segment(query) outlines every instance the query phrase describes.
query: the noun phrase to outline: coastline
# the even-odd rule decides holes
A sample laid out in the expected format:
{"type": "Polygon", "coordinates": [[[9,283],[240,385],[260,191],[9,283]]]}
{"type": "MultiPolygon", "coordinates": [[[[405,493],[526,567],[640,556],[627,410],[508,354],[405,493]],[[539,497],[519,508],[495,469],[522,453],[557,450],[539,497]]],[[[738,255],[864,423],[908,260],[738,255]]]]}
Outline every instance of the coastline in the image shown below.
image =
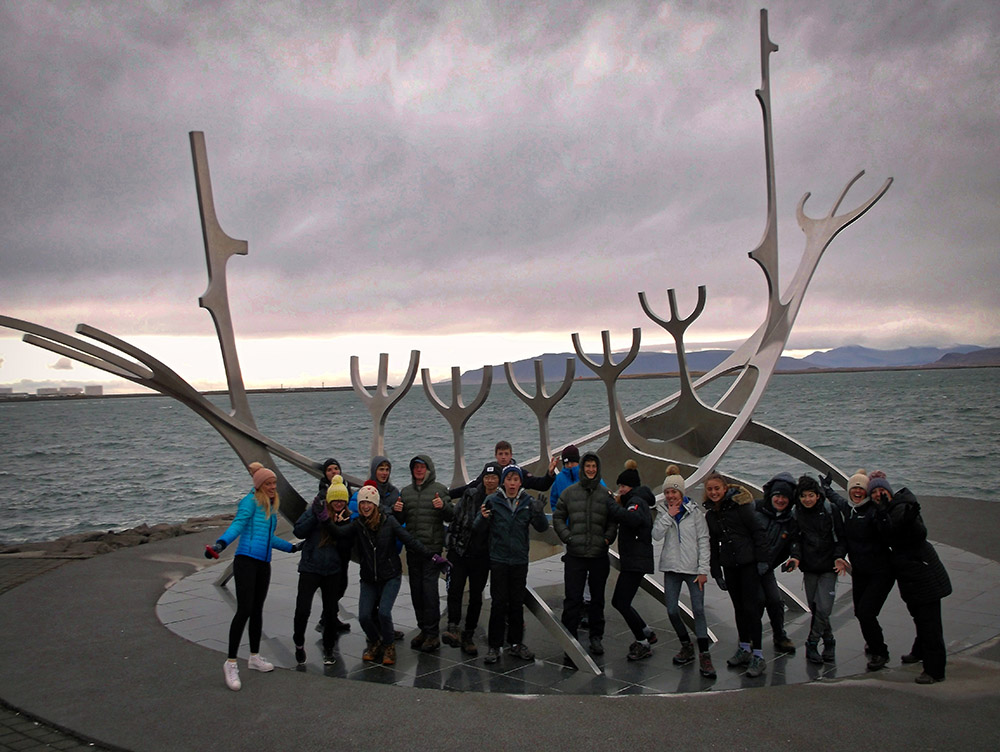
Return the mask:
{"type": "MultiPolygon", "coordinates": [[[[956,370],[1000,368],[1000,364],[993,363],[979,364],[958,364],[952,365],[932,363],[914,366],[850,367],[823,368],[813,367],[793,370],[775,369],[774,375],[813,375],[837,373],[849,373],[956,370]]],[[[169,396],[151,390],[142,392],[115,393],[96,395],[73,394],[69,395],[0,394],[0,405],[12,403],[93,400],[146,397],[164,397],[169,396]]],[[[334,386],[265,387],[245,389],[248,395],[261,394],[335,392],[352,391],[355,387],[348,385],[334,386]]],[[[679,371],[633,374],[623,374],[618,378],[627,380],[642,379],[676,378],[680,376],[679,371]]],[[[228,396],[228,390],[206,390],[198,393],[207,396],[228,396]]],[[[587,382],[600,380],[595,376],[577,376],[573,382],[587,382]]],[[[697,379],[708,371],[690,371],[691,378],[697,379]]],[[[435,386],[450,384],[450,379],[432,382],[435,386]]],[[[375,389],[376,385],[364,385],[367,390],[375,389]]]]}
{"type": "Polygon", "coordinates": [[[204,517],[193,517],[181,523],[174,524],[162,523],[151,525],[145,524],[119,531],[76,533],[45,541],[19,543],[0,546],[0,558],[79,559],[86,559],[118,550],[142,545],[170,538],[202,532],[208,529],[227,526],[234,516],[233,512],[204,517]]]}

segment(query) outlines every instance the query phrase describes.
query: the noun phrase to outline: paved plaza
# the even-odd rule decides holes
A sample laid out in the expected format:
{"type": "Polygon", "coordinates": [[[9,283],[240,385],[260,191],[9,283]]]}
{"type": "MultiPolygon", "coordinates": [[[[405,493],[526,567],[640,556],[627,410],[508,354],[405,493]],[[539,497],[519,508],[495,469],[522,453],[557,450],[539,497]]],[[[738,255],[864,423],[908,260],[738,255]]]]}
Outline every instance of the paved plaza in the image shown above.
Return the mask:
{"type": "MultiPolygon", "coordinates": [[[[233,608],[232,589],[214,585],[222,566],[208,565],[199,552],[218,532],[185,536],[57,566],[50,561],[0,560],[0,700],[0,749],[82,748],[90,740],[108,749],[173,750],[223,746],[244,749],[411,749],[422,744],[437,748],[530,749],[598,744],[615,749],[638,745],[695,744],[704,749],[783,749],[809,744],[906,749],[994,749],[1000,745],[995,719],[1000,711],[1000,565],[997,560],[1000,505],[971,500],[924,500],[925,517],[956,589],[944,602],[945,634],[950,653],[947,682],[923,688],[912,682],[920,667],[898,664],[912,637],[912,623],[895,592],[883,612],[892,658],[888,671],[865,673],[860,636],[850,610],[850,580],[840,583],[834,615],[838,660],[834,666],[810,667],[802,653],[776,658],[765,631],[766,674],[756,681],[724,666],[734,640],[728,598],[709,585],[709,624],[720,640],[713,652],[719,676],[715,681],[703,679],[692,666],[677,669],[669,660],[678,647],[661,603],[641,592],[635,604],[661,636],[651,659],[631,664],[623,657],[631,636],[611,608],[599,676],[564,665],[560,646],[528,615],[528,641],[538,655],[530,664],[506,656],[493,668],[443,645],[436,655],[415,654],[404,641],[395,668],[363,665],[354,584],[341,609],[353,628],[339,639],[337,664],[325,669],[312,630],[307,640],[308,664],[296,670],[291,654],[291,617],[296,577],[294,557],[276,557],[265,619],[263,653],[280,667],[268,675],[248,671],[241,660],[242,692],[230,692],[222,681],[223,644],[233,608]],[[25,574],[33,565],[44,571],[33,578],[25,574]]],[[[532,585],[557,614],[561,608],[561,568],[556,557],[532,565],[532,585]]],[[[399,628],[412,635],[415,623],[404,586],[394,612],[399,628]]],[[[808,628],[808,615],[789,612],[789,634],[799,646],[808,628]]],[[[799,575],[783,577],[793,591],[802,594],[799,575]]]]}

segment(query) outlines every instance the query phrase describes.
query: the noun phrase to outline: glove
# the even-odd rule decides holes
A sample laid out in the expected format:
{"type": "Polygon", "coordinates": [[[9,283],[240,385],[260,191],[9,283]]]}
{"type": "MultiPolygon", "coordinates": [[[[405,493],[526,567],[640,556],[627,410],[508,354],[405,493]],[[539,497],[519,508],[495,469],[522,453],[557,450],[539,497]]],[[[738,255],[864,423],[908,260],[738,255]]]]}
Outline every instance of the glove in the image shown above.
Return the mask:
{"type": "Polygon", "coordinates": [[[832,479],[833,481],[832,471],[828,471],[828,473],[820,478],[821,486],[828,489],[832,487],[832,479]]]}
{"type": "Polygon", "coordinates": [[[326,505],[323,501],[317,500],[313,502],[312,510],[315,517],[322,522],[329,520],[329,513],[326,505]]]}
{"type": "Polygon", "coordinates": [[[727,591],[728,589],[724,577],[720,576],[715,578],[715,580],[719,588],[723,591],[727,591]]]}
{"type": "Polygon", "coordinates": [[[446,571],[450,570],[452,565],[447,559],[442,556],[438,554],[434,554],[431,558],[431,561],[436,565],[446,571]]]}
{"type": "Polygon", "coordinates": [[[225,549],[226,545],[224,541],[220,540],[213,544],[205,546],[204,556],[208,559],[218,559],[221,552],[225,549]]]}
{"type": "Polygon", "coordinates": [[[300,541],[293,544],[292,547],[292,553],[296,553],[301,551],[304,546],[304,541],[300,541]]]}
{"type": "Polygon", "coordinates": [[[770,570],[770,565],[766,562],[757,562],[757,569],[758,575],[762,577],[766,575],[770,570]]]}

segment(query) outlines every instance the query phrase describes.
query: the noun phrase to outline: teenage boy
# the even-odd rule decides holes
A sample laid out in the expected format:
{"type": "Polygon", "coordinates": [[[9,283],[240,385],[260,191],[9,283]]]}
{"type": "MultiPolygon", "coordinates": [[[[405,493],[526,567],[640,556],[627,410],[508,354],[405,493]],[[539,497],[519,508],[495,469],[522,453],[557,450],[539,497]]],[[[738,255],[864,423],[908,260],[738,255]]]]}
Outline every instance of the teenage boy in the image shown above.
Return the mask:
{"type": "Polygon", "coordinates": [[[550,490],[550,507],[554,511],[559,497],[565,489],[579,481],[580,451],[575,445],[569,444],[561,452],[562,469],[556,476],[550,490]]]}
{"type": "Polygon", "coordinates": [[[454,519],[449,527],[446,539],[449,560],[452,565],[448,586],[447,604],[448,612],[448,627],[442,635],[442,641],[447,645],[461,648],[464,653],[473,656],[478,655],[478,649],[474,641],[474,633],[477,628],[483,602],[483,594],[490,571],[490,560],[488,540],[484,530],[477,529],[474,524],[481,516],[482,505],[487,498],[497,492],[500,484],[500,469],[498,463],[492,462],[486,465],[480,475],[483,484],[470,486],[455,507],[454,519]],[[469,601],[464,630],[460,631],[464,591],[467,580],[469,587],[469,601]]]}
{"type": "Polygon", "coordinates": [[[846,574],[849,570],[846,560],[846,548],[842,516],[834,506],[824,498],[819,482],[807,475],[802,475],[795,489],[797,531],[792,543],[789,564],[789,569],[801,568],[808,605],[812,613],[810,630],[806,643],[806,658],[811,664],[835,663],[835,641],[829,619],[834,604],[837,576],[846,574]],[[824,648],[821,655],[818,649],[819,638],[823,638],[824,648]]]}
{"type": "MultiPolygon", "coordinates": [[[[441,554],[444,543],[444,522],[453,519],[454,507],[443,484],[436,482],[434,465],[427,455],[416,455],[409,463],[412,483],[401,490],[399,498],[392,507],[397,520],[406,525],[408,532],[434,554],[441,554]]],[[[425,652],[433,652],[440,647],[440,600],[438,584],[441,569],[427,558],[407,550],[408,576],[412,602],[420,631],[411,641],[411,648],[425,652]]]]}
{"type": "Polygon", "coordinates": [[[603,655],[605,588],[610,570],[608,550],[617,533],[617,526],[608,516],[608,503],[613,501],[610,493],[602,483],[599,457],[593,453],[587,453],[582,456],[580,480],[566,489],[559,497],[553,516],[553,525],[558,536],[566,546],[564,577],[565,596],[562,623],[576,639],[583,610],[585,585],[589,582],[591,598],[589,609],[590,649],[595,655],[603,655]]]}
{"type": "Polygon", "coordinates": [[[764,596],[764,605],[771,624],[774,649],[780,653],[795,653],[795,645],[788,637],[784,627],[784,602],[773,571],[788,559],[792,542],[796,532],[796,523],[792,502],[795,491],[795,480],[789,473],[783,472],[776,475],[763,485],[764,497],[755,502],[755,511],[765,534],[768,553],[768,571],[760,577],[764,596]]]}
{"type": "Polygon", "coordinates": [[[525,660],[534,660],[534,653],[523,643],[524,633],[523,605],[525,598],[529,556],[529,525],[541,532],[549,528],[543,501],[528,494],[522,488],[522,472],[516,465],[510,464],[503,469],[500,489],[485,500],[476,524],[478,530],[488,526],[490,567],[491,607],[488,636],[489,649],[484,661],[487,665],[498,662],[505,638],[511,644],[510,655],[525,660]]]}
{"type": "MultiPolygon", "coordinates": [[[[522,469],[521,473],[523,480],[523,488],[528,490],[541,491],[549,490],[556,476],[557,457],[553,456],[550,461],[546,474],[538,477],[532,475],[522,469]]],[[[516,464],[513,458],[512,445],[503,439],[495,444],[495,462],[499,467],[501,471],[509,465],[516,464]]],[[[482,474],[468,484],[448,490],[452,499],[459,498],[469,487],[482,484],[482,474]]]]}

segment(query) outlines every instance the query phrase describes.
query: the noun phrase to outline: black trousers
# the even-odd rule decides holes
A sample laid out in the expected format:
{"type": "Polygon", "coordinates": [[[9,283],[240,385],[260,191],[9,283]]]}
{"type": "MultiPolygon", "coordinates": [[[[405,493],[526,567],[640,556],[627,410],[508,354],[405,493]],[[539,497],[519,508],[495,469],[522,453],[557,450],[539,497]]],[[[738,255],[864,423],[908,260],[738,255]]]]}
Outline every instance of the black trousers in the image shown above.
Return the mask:
{"type": "Polygon", "coordinates": [[[338,617],[338,603],[341,592],[342,572],[330,575],[322,575],[314,573],[300,572],[293,621],[293,643],[298,646],[304,645],[305,632],[311,609],[312,602],[317,589],[321,591],[323,631],[322,636],[324,652],[333,650],[336,636],[335,623],[338,617]]]}
{"type": "Polygon", "coordinates": [[[411,595],[411,600],[420,630],[429,636],[438,636],[440,632],[440,618],[441,614],[439,590],[440,568],[422,556],[408,551],[407,556],[408,577],[411,595]]]}
{"type": "Polygon", "coordinates": [[[786,636],[784,628],[784,617],[785,605],[773,569],[771,569],[764,575],[760,577],[763,597],[762,603],[763,609],[767,612],[771,626],[773,639],[778,640],[786,636]]]}
{"type": "Polygon", "coordinates": [[[878,572],[872,573],[858,572],[856,568],[852,574],[852,596],[855,615],[866,643],[872,656],[889,657],[888,648],[884,640],[884,635],[878,617],[895,581],[894,575],[890,572],[878,572]]]}
{"type": "Polygon", "coordinates": [[[491,594],[491,609],[488,632],[488,644],[491,649],[499,649],[504,645],[505,631],[507,641],[512,645],[523,643],[524,633],[523,604],[525,599],[528,564],[511,565],[491,562],[489,573],[491,594]]]}
{"type": "Polygon", "coordinates": [[[589,579],[591,599],[588,612],[590,637],[602,638],[605,630],[605,589],[610,570],[610,561],[607,554],[591,558],[579,557],[565,554],[564,578],[565,596],[562,617],[562,623],[573,636],[577,635],[582,614],[584,589],[589,579]]]}
{"type": "Polygon", "coordinates": [[[237,609],[230,626],[228,650],[228,658],[236,659],[244,629],[249,621],[249,645],[251,654],[259,652],[263,620],[262,616],[264,604],[269,586],[271,568],[270,563],[244,555],[236,555],[233,561],[233,572],[237,603],[237,609]]]}
{"type": "Polygon", "coordinates": [[[645,575],[641,572],[629,572],[623,571],[619,574],[612,598],[612,606],[622,615],[637,641],[645,639],[645,633],[646,623],[633,606],[632,602],[645,575]]]}
{"type": "Polygon", "coordinates": [[[937,599],[929,602],[917,604],[907,603],[907,609],[913,618],[916,629],[916,637],[912,652],[922,659],[924,672],[936,679],[942,681],[945,677],[946,655],[941,614],[941,600],[937,599]]]}
{"type": "Polygon", "coordinates": [[[739,641],[750,644],[752,649],[760,649],[762,632],[761,622],[763,591],[755,562],[734,567],[724,567],[724,577],[734,609],[739,641]]]}
{"type": "Polygon", "coordinates": [[[483,593],[490,574],[490,561],[488,555],[474,557],[458,556],[450,560],[452,564],[449,580],[447,597],[448,617],[448,624],[459,625],[462,620],[462,609],[465,586],[467,581],[469,588],[469,601],[464,631],[472,632],[477,628],[483,604],[483,593]]]}

